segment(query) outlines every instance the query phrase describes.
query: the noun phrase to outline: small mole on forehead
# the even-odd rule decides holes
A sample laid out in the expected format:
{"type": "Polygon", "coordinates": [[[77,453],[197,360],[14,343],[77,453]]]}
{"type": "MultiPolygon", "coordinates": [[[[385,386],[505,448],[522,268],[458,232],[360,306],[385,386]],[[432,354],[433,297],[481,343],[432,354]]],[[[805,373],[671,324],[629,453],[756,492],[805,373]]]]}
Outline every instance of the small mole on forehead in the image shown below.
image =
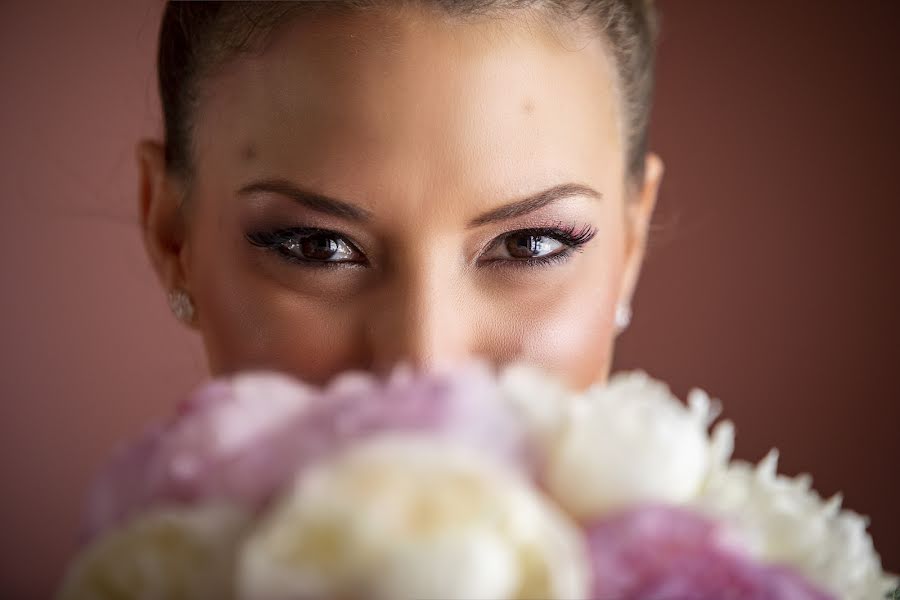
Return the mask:
{"type": "Polygon", "coordinates": [[[257,154],[256,147],[251,143],[245,145],[242,149],[240,154],[242,159],[247,161],[251,161],[256,158],[257,154]]]}
{"type": "Polygon", "coordinates": [[[526,114],[531,114],[534,110],[534,105],[533,101],[529,98],[526,98],[523,107],[526,114]]]}

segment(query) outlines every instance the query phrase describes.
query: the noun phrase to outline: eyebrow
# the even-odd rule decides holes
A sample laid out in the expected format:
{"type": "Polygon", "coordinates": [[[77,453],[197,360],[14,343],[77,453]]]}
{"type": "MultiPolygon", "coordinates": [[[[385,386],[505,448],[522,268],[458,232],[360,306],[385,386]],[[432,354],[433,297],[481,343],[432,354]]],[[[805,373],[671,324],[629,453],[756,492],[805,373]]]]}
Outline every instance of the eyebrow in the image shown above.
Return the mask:
{"type": "Polygon", "coordinates": [[[364,222],[369,220],[372,216],[371,212],[363,208],[347,202],[301,188],[288,181],[280,179],[272,179],[253,182],[241,187],[238,192],[239,195],[247,195],[260,192],[276,193],[287,197],[312,210],[356,222],[364,222]]]}
{"type": "MultiPolygon", "coordinates": [[[[238,194],[243,196],[259,192],[276,193],[287,197],[314,211],[357,222],[366,222],[372,217],[372,213],[366,209],[344,201],[301,188],[286,180],[278,179],[269,179],[250,183],[240,188],[238,194]]],[[[469,221],[467,227],[472,228],[499,221],[506,220],[525,215],[563,199],[580,196],[602,199],[602,194],[589,186],[575,183],[565,183],[554,186],[522,199],[491,210],[469,221]]]]}
{"type": "Polygon", "coordinates": [[[468,225],[469,229],[491,223],[525,215],[563,199],[578,196],[585,196],[597,199],[602,199],[602,194],[589,186],[573,183],[564,183],[549,188],[520,200],[499,207],[471,220],[468,225]]]}

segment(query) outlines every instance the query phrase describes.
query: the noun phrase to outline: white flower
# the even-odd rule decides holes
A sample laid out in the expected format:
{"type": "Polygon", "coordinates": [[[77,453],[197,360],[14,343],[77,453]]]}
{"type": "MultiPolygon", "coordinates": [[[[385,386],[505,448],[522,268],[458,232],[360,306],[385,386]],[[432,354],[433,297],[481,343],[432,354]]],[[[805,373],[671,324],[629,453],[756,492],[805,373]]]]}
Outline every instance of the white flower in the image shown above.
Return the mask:
{"type": "MultiPolygon", "coordinates": [[[[685,503],[695,496],[707,474],[711,453],[707,429],[714,416],[709,398],[697,389],[690,394],[688,407],[679,402],[665,385],[639,371],[614,375],[606,386],[595,385],[582,395],[562,404],[563,413],[549,430],[546,446],[545,483],[556,500],[573,514],[582,519],[595,518],[616,509],[642,502],[685,503]]],[[[554,423],[554,419],[543,417],[544,423],[554,423]]]]}
{"type": "Polygon", "coordinates": [[[728,428],[720,433],[723,452],[717,460],[697,501],[697,505],[732,523],[740,534],[747,549],[760,560],[789,565],[839,598],[846,600],[882,598],[897,582],[896,578],[884,575],[871,538],[866,532],[867,520],[854,512],[840,509],[841,499],[838,494],[825,502],[811,487],[811,477],[805,474],[792,478],[777,474],[777,451],[773,450],[756,467],[743,461],[726,462],[731,451],[733,432],[728,428]]]}
{"type": "Polygon", "coordinates": [[[239,538],[248,519],[241,511],[222,505],[207,505],[202,507],[172,509],[146,513],[92,542],[76,559],[69,568],[58,595],[59,600],[196,600],[208,598],[227,600],[233,597],[232,573],[239,538]]]}
{"type": "Polygon", "coordinates": [[[502,370],[499,376],[499,384],[502,401],[513,408],[521,419],[527,431],[545,448],[555,443],[564,426],[566,415],[577,394],[570,389],[561,381],[535,367],[522,363],[513,363],[502,370]]]}
{"type": "Polygon", "coordinates": [[[512,471],[467,448],[429,439],[397,434],[364,442],[306,472],[245,543],[239,563],[239,597],[254,600],[306,598],[356,597],[361,593],[374,600],[426,599],[585,598],[588,580],[584,540],[569,520],[512,471]]]}

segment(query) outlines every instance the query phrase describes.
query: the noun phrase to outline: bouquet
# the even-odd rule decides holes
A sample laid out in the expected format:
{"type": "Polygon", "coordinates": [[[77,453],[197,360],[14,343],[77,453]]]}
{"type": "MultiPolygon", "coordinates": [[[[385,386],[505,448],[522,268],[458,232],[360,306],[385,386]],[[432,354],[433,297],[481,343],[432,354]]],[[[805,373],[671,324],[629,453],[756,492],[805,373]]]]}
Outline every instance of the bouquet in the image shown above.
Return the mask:
{"type": "Polygon", "coordinates": [[[496,371],[477,361],[450,373],[420,373],[401,365],[383,379],[357,371],[341,374],[324,387],[314,387],[281,374],[257,371],[211,381],[184,401],[175,415],[120,451],[100,474],[89,496],[82,549],[71,561],[59,592],[59,599],[219,599],[223,600],[408,599],[812,600],[885,598],[897,584],[897,578],[883,572],[863,517],[841,508],[840,496],[824,500],[811,489],[811,478],[779,476],[775,450],[756,465],[731,459],[735,429],[729,421],[717,421],[718,403],[694,389],[684,405],[661,383],[640,372],[616,374],[608,382],[577,393],[537,369],[519,364],[496,371]]]}

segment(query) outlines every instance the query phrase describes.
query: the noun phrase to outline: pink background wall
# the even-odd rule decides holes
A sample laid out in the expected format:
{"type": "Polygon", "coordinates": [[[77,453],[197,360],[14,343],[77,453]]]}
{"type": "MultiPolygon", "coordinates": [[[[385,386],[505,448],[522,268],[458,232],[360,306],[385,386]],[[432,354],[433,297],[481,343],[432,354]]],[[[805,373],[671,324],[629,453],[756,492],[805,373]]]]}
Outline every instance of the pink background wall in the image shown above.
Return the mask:
{"type": "MultiPolygon", "coordinates": [[[[651,253],[635,303],[635,321],[620,343],[618,367],[641,367],[671,382],[679,393],[696,384],[725,400],[726,415],[738,422],[738,455],[756,460],[772,445],[780,447],[785,472],[811,471],[824,495],[843,489],[849,507],[873,517],[873,532],[887,566],[900,571],[900,521],[897,517],[900,404],[897,228],[900,218],[897,141],[900,137],[900,46],[895,35],[900,19],[897,2],[781,1],[662,0],[665,18],[653,139],[668,165],[651,253]]],[[[135,433],[146,420],[162,414],[205,373],[199,340],[175,325],[142,251],[135,220],[136,184],[132,144],[139,136],[160,130],[153,64],[160,7],[157,2],[6,2],[0,5],[0,190],[2,393],[0,549],[0,597],[37,598],[50,589],[72,544],[82,492],[92,471],[116,441],[135,433]]]]}

